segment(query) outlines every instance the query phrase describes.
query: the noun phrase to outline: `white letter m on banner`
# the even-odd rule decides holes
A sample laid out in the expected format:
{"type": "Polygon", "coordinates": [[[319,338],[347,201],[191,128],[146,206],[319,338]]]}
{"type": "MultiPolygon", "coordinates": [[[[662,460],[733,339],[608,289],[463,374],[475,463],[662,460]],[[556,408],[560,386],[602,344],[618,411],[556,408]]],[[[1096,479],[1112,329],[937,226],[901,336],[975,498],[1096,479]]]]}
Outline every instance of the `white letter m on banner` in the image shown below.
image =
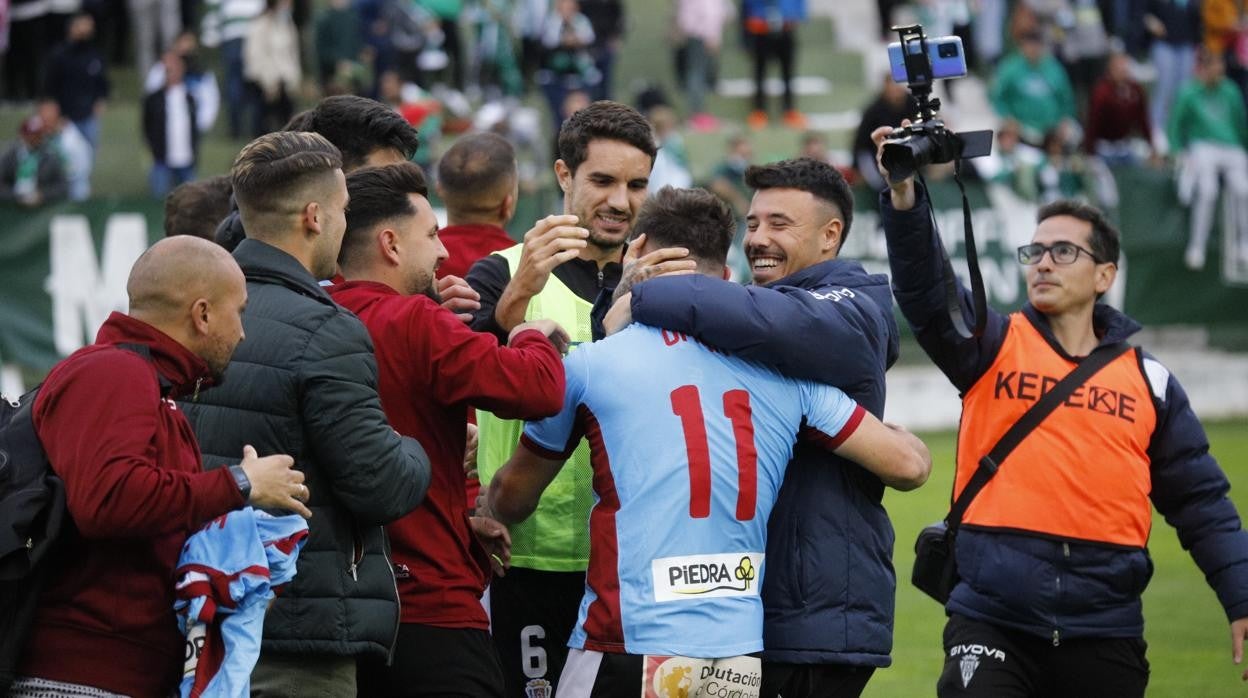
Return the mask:
{"type": "Polygon", "coordinates": [[[88,220],[84,215],[58,215],[53,217],[50,226],[50,274],[44,287],[53,301],[52,316],[56,349],[63,357],[92,341],[99,327],[113,311],[126,311],[128,304],[126,285],[131,267],[148,246],[147,225],[143,215],[135,213],[118,213],[108,217],[102,247],[102,264],[98,262],[88,220]]]}

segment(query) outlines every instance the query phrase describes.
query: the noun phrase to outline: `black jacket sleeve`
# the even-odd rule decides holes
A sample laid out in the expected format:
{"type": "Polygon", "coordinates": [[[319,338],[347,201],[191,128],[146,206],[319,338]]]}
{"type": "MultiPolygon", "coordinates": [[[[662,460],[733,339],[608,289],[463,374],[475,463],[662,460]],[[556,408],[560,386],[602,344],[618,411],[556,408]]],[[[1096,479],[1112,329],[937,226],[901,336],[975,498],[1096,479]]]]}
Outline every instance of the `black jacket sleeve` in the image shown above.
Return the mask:
{"type": "MultiPolygon", "coordinates": [[[[978,338],[962,339],[955,330],[947,308],[944,281],[942,242],[932,225],[930,202],[926,190],[916,182],[916,205],[909,210],[899,211],[893,208],[888,190],[880,194],[880,212],[888,250],[890,272],[895,300],[923,349],[960,392],[967,390],[988,369],[1001,347],[1009,321],[1008,317],[989,307],[984,334],[978,338]]],[[[968,327],[974,323],[970,291],[959,280],[958,289],[963,317],[968,327]]]]}
{"type": "Polygon", "coordinates": [[[477,261],[470,269],[465,279],[470,286],[480,294],[480,307],[476,312],[470,326],[475,331],[493,333],[499,340],[500,344],[506,344],[509,333],[500,326],[495,317],[495,310],[503,292],[510,280],[510,271],[507,261],[499,255],[491,254],[477,261]]]}
{"type": "Polygon", "coordinates": [[[302,421],[309,451],[317,454],[317,459],[332,484],[334,496],[363,523],[381,525],[402,517],[422,502],[430,481],[430,462],[423,448],[415,439],[400,436],[389,424],[383,412],[377,390],[377,368],[372,344],[365,328],[352,314],[338,311],[313,334],[306,348],[300,376],[302,421]]]}
{"type": "Polygon", "coordinates": [[[1152,489],[1150,495],[1157,509],[1176,530],[1182,547],[1188,550],[1214,590],[1230,621],[1248,617],[1248,533],[1243,530],[1240,517],[1228,494],[1230,487],[1228,480],[1209,450],[1207,437],[1182,387],[1157,361],[1145,356],[1145,366],[1152,362],[1152,371],[1145,371],[1151,382],[1166,384],[1153,386],[1154,391],[1164,390],[1164,399],[1157,401],[1157,422],[1148,451],[1151,463],[1152,489]]]}

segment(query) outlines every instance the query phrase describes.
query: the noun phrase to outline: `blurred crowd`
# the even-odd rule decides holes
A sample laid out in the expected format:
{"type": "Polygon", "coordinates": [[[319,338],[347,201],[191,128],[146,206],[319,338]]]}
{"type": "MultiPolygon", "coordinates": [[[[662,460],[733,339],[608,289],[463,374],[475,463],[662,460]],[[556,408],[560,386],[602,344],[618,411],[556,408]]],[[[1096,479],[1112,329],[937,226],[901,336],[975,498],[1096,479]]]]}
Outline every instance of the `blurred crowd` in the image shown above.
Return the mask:
{"type": "MultiPolygon", "coordinates": [[[[142,83],[141,133],[151,155],[150,188],[156,197],[195,177],[200,141],[225,111],[225,130],[232,139],[250,138],[284,127],[301,105],[323,95],[352,94],[372,97],[396,109],[423,134],[416,162],[432,166],[443,133],[453,138],[468,130],[493,130],[514,141],[525,172],[539,172],[564,118],[594,100],[615,98],[615,69],[627,26],[624,0],[333,0],[317,6],[301,0],[14,0],[6,17],[3,96],[8,100],[39,100],[0,162],[0,196],[29,206],[60,198],[87,199],[103,111],[110,97],[109,68],[131,59],[142,83]]],[[[1173,168],[1179,199],[1192,209],[1187,266],[1200,269],[1221,188],[1227,188],[1226,225],[1248,227],[1248,121],[1244,109],[1248,72],[1248,26],[1244,4],[1235,0],[877,0],[880,36],[888,42],[892,25],[920,21],[929,36],[961,36],[970,70],[986,82],[998,134],[992,157],[975,161],[969,175],[1008,185],[1025,198],[1043,202],[1079,196],[1112,210],[1118,203],[1113,167],[1173,168]]],[[[732,3],[728,0],[673,0],[668,44],[678,99],[670,99],[653,79],[628,86],[631,100],[651,121],[661,148],[652,182],[687,187],[696,172],[718,178],[720,164],[692,161],[683,139],[689,133],[721,133],[729,154],[740,146],[739,137],[769,125],[767,68],[779,63],[782,124],[803,133],[803,150],[828,136],[811,130],[792,88],[798,46],[796,29],[809,18],[806,0],[732,3]],[[733,33],[752,61],[755,88],[745,128],[725,124],[713,107],[722,49],[733,33]]],[[[915,116],[915,102],[905,89],[886,75],[845,152],[833,147],[830,160],[854,180],[879,189],[870,131],[915,116]]],[[[947,106],[958,105],[959,82],[949,79],[939,91],[947,106]]]]}

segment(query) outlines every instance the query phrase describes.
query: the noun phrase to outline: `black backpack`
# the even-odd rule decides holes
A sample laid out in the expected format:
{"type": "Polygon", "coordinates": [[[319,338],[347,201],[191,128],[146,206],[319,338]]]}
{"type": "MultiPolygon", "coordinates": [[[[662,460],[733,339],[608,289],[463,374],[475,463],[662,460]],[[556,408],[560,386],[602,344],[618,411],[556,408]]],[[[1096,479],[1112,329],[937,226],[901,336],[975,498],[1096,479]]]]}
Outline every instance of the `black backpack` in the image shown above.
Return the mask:
{"type": "MultiPolygon", "coordinates": [[[[33,423],[33,409],[39,390],[37,386],[16,401],[0,398],[0,696],[7,696],[23,653],[39,597],[52,562],[51,558],[63,531],[74,526],[68,515],[64,482],[53,470],[33,423]]],[[[151,360],[150,351],[147,346],[127,343],[116,346],[151,360]]]]}
{"type": "Polygon", "coordinates": [[[48,568],[48,560],[66,520],[66,500],[64,483],[52,470],[32,420],[33,406],[39,389],[35,388],[16,401],[0,400],[0,695],[6,695],[15,675],[37,604],[38,595],[48,568]]]}

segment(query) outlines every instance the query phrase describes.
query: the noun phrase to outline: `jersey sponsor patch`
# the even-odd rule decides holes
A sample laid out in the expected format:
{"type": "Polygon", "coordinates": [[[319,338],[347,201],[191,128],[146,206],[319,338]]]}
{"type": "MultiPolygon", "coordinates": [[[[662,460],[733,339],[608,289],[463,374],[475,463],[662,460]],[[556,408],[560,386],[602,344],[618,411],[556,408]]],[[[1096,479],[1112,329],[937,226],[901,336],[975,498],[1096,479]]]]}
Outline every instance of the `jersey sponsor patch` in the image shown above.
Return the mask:
{"type": "Polygon", "coordinates": [[[758,657],[740,656],[717,659],[703,659],[675,656],[645,655],[643,667],[643,698],[692,698],[696,696],[732,698],[758,698],[761,682],[761,661],[758,657]]]}
{"type": "Polygon", "coordinates": [[[655,600],[659,602],[695,600],[709,598],[758,595],[757,576],[765,555],[760,552],[740,552],[705,555],[697,555],[661,558],[652,561],[652,572],[655,600]]]}

